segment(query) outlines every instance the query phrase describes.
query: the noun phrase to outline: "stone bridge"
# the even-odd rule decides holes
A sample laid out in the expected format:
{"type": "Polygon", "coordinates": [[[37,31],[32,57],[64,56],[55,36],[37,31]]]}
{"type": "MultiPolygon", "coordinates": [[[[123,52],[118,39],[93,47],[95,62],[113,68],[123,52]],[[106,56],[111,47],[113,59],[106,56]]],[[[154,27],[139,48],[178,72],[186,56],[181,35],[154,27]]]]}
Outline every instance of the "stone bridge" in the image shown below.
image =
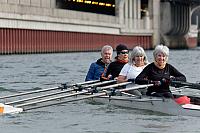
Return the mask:
{"type": "Polygon", "coordinates": [[[161,10],[160,19],[160,34],[161,42],[173,48],[177,47],[194,47],[197,45],[198,25],[197,23],[199,22],[197,17],[196,16],[199,12],[196,12],[200,9],[200,0],[161,0],[161,4],[160,6],[161,10]],[[198,13],[194,14],[194,12],[198,13]]]}
{"type": "Polygon", "coordinates": [[[107,1],[103,0],[75,0],[71,1],[61,0],[0,0],[0,54],[37,53],[47,53],[77,51],[95,51],[100,50],[103,45],[109,44],[115,48],[118,43],[125,43],[131,49],[137,45],[141,45],[146,49],[153,49],[158,43],[163,43],[171,48],[192,48],[197,46],[197,35],[200,24],[200,0],[111,0],[107,1]],[[64,7],[68,4],[68,7],[72,6],[76,6],[81,3],[81,7],[76,7],[77,10],[72,10],[64,7]],[[110,7],[108,12],[104,12],[98,13],[104,9],[107,9],[106,4],[110,7]],[[92,12],[84,11],[80,9],[88,9],[93,5],[92,12]],[[105,8],[97,11],[103,4],[105,8]],[[88,8],[82,8],[83,5],[88,8]],[[70,6],[70,2],[74,2],[70,6]],[[90,4],[95,1],[95,4],[90,4]],[[114,2],[111,4],[107,2],[114,2]]]}

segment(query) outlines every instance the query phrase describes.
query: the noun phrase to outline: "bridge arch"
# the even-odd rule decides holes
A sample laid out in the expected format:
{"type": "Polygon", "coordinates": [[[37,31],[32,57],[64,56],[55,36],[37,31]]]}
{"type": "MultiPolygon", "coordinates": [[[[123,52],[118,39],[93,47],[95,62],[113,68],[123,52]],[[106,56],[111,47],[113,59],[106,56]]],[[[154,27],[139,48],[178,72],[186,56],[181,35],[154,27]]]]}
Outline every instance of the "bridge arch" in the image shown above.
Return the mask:
{"type": "Polygon", "coordinates": [[[197,25],[198,33],[198,37],[197,42],[198,40],[198,46],[200,46],[200,5],[196,6],[191,9],[191,25],[197,25]]]}
{"type": "Polygon", "coordinates": [[[199,9],[200,9],[200,5],[194,7],[192,7],[191,12],[191,14],[195,11],[199,9]]]}
{"type": "Polygon", "coordinates": [[[200,5],[196,6],[195,8],[191,9],[191,24],[197,24],[198,26],[198,30],[200,27],[200,5]]]}

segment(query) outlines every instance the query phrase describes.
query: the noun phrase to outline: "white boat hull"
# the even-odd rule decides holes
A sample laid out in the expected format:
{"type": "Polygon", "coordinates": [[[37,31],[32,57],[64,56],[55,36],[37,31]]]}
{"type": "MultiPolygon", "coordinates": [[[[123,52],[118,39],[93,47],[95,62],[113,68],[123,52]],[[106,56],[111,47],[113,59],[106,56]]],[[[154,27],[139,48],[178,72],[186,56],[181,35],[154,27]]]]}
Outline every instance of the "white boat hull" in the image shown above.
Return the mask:
{"type": "Polygon", "coordinates": [[[96,97],[91,100],[94,100],[96,102],[118,106],[125,107],[129,108],[146,110],[163,113],[171,115],[175,115],[192,116],[200,116],[200,106],[191,104],[185,105],[178,105],[174,100],[170,99],[164,99],[157,97],[147,97],[139,98],[123,96],[113,96],[109,98],[108,96],[104,96],[100,97],[96,97]]]}

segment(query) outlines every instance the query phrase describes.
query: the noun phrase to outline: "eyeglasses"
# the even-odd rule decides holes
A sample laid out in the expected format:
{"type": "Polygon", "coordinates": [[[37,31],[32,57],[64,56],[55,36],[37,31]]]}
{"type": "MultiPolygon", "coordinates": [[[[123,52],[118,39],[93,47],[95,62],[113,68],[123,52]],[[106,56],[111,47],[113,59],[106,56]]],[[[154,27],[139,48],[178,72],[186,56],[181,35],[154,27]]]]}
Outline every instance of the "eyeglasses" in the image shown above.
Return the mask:
{"type": "Polygon", "coordinates": [[[122,54],[128,54],[130,52],[126,51],[125,52],[123,51],[119,53],[122,54]]]}

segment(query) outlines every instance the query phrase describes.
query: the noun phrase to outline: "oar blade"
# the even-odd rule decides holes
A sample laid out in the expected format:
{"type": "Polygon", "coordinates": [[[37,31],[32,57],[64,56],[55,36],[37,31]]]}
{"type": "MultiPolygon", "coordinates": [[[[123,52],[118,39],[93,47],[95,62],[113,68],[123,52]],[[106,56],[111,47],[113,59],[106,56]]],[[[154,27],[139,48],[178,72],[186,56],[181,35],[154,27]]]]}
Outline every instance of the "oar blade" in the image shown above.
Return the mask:
{"type": "Polygon", "coordinates": [[[197,89],[200,90],[200,83],[194,83],[179,81],[171,81],[171,86],[178,88],[179,87],[188,87],[193,89],[197,89]]]}
{"type": "Polygon", "coordinates": [[[23,112],[23,108],[17,108],[10,105],[7,105],[0,103],[0,114],[12,114],[19,113],[23,112]]]}

